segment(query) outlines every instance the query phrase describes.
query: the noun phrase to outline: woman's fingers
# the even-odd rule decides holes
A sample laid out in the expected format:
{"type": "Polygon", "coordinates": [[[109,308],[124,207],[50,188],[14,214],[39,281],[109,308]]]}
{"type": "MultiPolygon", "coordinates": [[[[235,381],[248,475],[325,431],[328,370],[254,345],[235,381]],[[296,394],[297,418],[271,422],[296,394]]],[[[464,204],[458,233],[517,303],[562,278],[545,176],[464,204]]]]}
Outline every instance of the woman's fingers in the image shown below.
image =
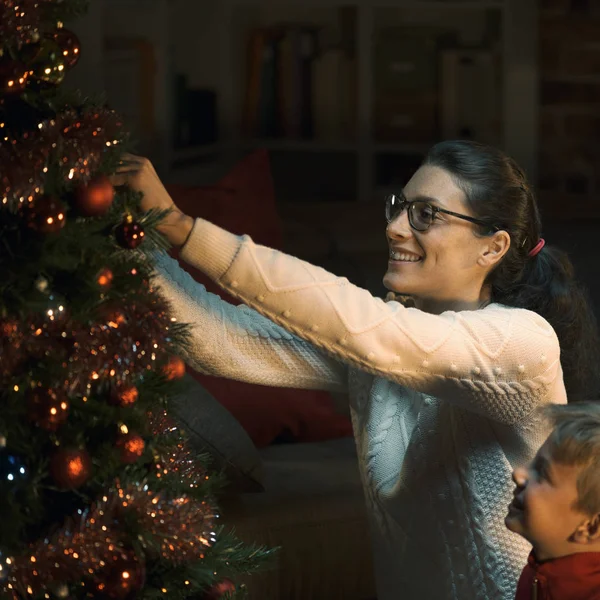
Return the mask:
{"type": "Polygon", "coordinates": [[[124,153],[121,160],[124,162],[135,163],[142,164],[148,160],[144,157],[142,157],[129,153],[124,153]]]}
{"type": "Polygon", "coordinates": [[[145,158],[125,153],[116,168],[115,173],[110,178],[112,184],[116,187],[132,183],[132,178],[136,176],[141,176],[142,171],[151,163],[145,158]]]}
{"type": "Polygon", "coordinates": [[[152,166],[149,160],[143,157],[140,157],[126,153],[122,157],[117,166],[116,171],[118,172],[135,171],[139,171],[145,169],[152,171],[152,166]]]}
{"type": "Polygon", "coordinates": [[[141,169],[140,165],[133,163],[122,163],[117,166],[116,171],[117,173],[128,172],[136,172],[141,170],[141,169]]]}
{"type": "Polygon", "coordinates": [[[118,187],[123,186],[127,184],[129,179],[129,173],[117,173],[110,176],[109,175],[109,179],[114,187],[118,187]]]}

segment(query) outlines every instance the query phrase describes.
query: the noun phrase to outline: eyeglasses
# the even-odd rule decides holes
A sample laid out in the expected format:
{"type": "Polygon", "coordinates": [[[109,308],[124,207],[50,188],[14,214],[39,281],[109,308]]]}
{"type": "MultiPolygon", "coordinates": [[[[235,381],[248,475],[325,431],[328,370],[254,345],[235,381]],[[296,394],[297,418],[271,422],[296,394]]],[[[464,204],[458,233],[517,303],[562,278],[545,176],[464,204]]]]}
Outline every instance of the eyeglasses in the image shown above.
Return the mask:
{"type": "Polygon", "coordinates": [[[432,224],[437,214],[442,213],[450,215],[482,226],[494,231],[498,231],[498,227],[482,220],[437,207],[425,200],[417,200],[409,201],[402,196],[398,196],[391,194],[386,196],[385,203],[386,222],[390,223],[394,220],[406,209],[408,210],[408,218],[410,226],[417,231],[426,231],[432,224]]]}

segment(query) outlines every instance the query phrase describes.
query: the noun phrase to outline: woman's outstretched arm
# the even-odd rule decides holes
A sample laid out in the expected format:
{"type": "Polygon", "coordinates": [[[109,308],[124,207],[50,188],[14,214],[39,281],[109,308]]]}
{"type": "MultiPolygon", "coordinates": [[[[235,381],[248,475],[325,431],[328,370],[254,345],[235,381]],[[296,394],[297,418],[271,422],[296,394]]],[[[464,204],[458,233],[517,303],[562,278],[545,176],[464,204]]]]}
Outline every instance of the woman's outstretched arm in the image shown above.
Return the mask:
{"type": "Polygon", "coordinates": [[[327,353],[361,369],[451,402],[495,420],[511,424],[526,418],[540,402],[566,402],[561,373],[559,344],[554,331],[544,319],[529,311],[492,305],[480,310],[431,314],[393,302],[386,302],[326,271],[283,253],[255,244],[246,236],[237,236],[198,218],[181,253],[182,258],[202,270],[229,292],[299,337],[321,348],[327,353]]]}
{"type": "Polygon", "coordinates": [[[191,341],[185,360],[196,370],[203,373],[263,385],[334,391],[345,391],[347,375],[345,366],[315,346],[290,333],[247,306],[234,306],[209,292],[180,267],[178,263],[163,253],[154,253],[155,275],[153,283],[170,303],[176,320],[191,324],[191,341]]]}

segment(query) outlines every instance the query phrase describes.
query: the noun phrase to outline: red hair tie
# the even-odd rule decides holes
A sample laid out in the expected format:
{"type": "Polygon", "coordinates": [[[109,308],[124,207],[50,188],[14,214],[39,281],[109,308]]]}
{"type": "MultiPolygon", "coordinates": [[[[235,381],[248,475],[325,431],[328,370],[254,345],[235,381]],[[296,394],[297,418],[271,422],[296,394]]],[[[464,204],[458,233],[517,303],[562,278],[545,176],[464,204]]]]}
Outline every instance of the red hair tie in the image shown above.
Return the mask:
{"type": "Polygon", "coordinates": [[[542,249],[545,245],[545,240],[542,238],[540,238],[537,244],[529,251],[528,255],[529,257],[533,257],[537,255],[542,249]]]}

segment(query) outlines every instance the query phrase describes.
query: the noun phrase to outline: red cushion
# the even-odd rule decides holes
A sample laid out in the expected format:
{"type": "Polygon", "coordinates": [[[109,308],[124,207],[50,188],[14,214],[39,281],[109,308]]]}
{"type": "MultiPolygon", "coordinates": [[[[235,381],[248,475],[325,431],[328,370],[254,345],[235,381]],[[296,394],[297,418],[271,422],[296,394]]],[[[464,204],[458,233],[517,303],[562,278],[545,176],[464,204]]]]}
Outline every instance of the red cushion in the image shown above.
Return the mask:
{"type": "MultiPolygon", "coordinates": [[[[200,374],[188,368],[189,373],[228,409],[248,433],[257,447],[264,447],[278,440],[305,442],[319,441],[352,435],[350,420],[334,411],[333,402],[329,394],[320,391],[265,387],[200,374]]],[[[236,234],[249,234],[255,242],[277,249],[282,249],[282,226],[276,210],[275,197],[267,151],[257,151],[245,158],[215,186],[207,187],[166,186],[178,207],[189,216],[204,218],[236,234]]],[[[235,304],[240,304],[200,271],[180,260],[180,265],[210,291],[235,304]]],[[[173,250],[172,255],[178,259],[177,252],[173,250]]]]}
{"type": "Polygon", "coordinates": [[[200,382],[236,419],[246,431],[257,448],[263,448],[275,442],[315,442],[352,435],[352,427],[348,418],[335,412],[332,398],[327,392],[263,386],[192,373],[200,382]]]}
{"type": "MultiPolygon", "coordinates": [[[[195,218],[201,217],[238,235],[247,234],[257,243],[274,248],[282,249],[282,225],[276,210],[274,190],[267,151],[261,150],[253,153],[240,162],[217,185],[209,187],[192,187],[177,185],[166,185],[167,189],[177,206],[185,213],[195,218]]],[[[180,260],[181,266],[195,279],[204,285],[208,290],[237,305],[239,301],[228,295],[202,272],[180,260]]],[[[174,249],[170,252],[174,258],[178,258],[178,252],[174,249]]]]}

